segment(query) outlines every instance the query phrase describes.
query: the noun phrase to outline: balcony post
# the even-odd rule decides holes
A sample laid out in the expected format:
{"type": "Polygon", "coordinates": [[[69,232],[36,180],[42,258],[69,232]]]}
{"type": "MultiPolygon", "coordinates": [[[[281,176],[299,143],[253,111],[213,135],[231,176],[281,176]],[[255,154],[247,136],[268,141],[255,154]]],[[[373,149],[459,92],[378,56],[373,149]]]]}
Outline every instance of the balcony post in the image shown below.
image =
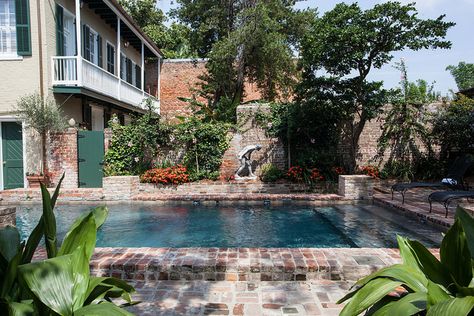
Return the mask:
{"type": "Polygon", "coordinates": [[[141,41],[141,89],[144,96],[144,90],[145,84],[144,79],[145,81],[144,74],[145,63],[144,54],[145,50],[144,47],[144,43],[145,42],[141,41]]]}
{"type": "Polygon", "coordinates": [[[76,26],[75,24],[76,30],[76,49],[77,61],[76,59],[77,67],[76,65],[77,72],[77,76],[78,86],[82,85],[82,57],[81,36],[81,30],[82,26],[81,19],[81,13],[80,0],[75,0],[76,26]]]}
{"type": "Polygon", "coordinates": [[[117,64],[117,77],[119,78],[117,86],[117,95],[119,100],[121,100],[121,21],[119,16],[117,16],[117,41],[116,45],[117,49],[117,58],[116,56],[117,64]]]}

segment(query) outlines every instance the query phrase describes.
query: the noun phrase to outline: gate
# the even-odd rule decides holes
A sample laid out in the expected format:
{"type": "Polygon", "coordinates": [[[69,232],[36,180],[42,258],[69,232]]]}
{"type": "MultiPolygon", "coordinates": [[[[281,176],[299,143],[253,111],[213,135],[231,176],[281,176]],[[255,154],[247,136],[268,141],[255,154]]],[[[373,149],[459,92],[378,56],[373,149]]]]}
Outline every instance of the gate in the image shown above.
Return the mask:
{"type": "Polygon", "coordinates": [[[104,140],[104,135],[103,131],[78,131],[78,171],[79,187],[84,188],[101,188],[103,179],[104,140]]]}

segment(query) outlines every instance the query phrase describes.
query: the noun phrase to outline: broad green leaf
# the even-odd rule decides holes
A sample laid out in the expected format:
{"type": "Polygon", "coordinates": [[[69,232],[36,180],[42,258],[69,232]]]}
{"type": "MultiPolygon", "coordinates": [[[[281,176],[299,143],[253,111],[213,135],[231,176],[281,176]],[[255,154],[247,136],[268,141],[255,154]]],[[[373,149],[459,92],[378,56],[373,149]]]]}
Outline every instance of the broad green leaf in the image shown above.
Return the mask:
{"type": "Polygon", "coordinates": [[[388,311],[392,305],[392,304],[396,303],[399,299],[398,297],[388,296],[386,296],[380,300],[369,309],[365,315],[366,316],[389,316],[388,311]]]}
{"type": "Polygon", "coordinates": [[[357,281],[356,285],[360,286],[365,284],[371,280],[380,277],[385,277],[394,279],[402,282],[411,289],[416,292],[427,292],[426,288],[428,280],[426,278],[418,269],[415,269],[407,265],[397,264],[382,269],[358,281],[357,281]]]}
{"type": "Polygon", "coordinates": [[[80,246],[72,253],[72,260],[74,263],[72,270],[74,282],[73,291],[73,309],[76,310],[82,307],[87,297],[87,294],[90,278],[89,259],[86,252],[87,250],[80,246]]]}
{"type": "Polygon", "coordinates": [[[470,296],[469,297],[459,298],[452,298],[439,303],[429,308],[428,311],[427,316],[445,316],[449,315],[458,316],[465,316],[469,315],[474,308],[474,297],[470,296]]]}
{"type": "Polygon", "coordinates": [[[339,316],[347,316],[358,315],[376,303],[385,296],[392,291],[402,284],[403,282],[387,280],[389,279],[378,278],[371,281],[361,288],[352,298],[345,306],[339,316]]]}
{"type": "Polygon", "coordinates": [[[427,304],[429,310],[429,307],[437,304],[446,300],[450,299],[451,297],[443,287],[433,282],[429,281],[428,284],[427,289],[428,287],[427,304]]]}
{"type": "Polygon", "coordinates": [[[45,185],[41,183],[40,185],[41,187],[43,207],[43,216],[42,216],[44,223],[44,228],[45,244],[47,252],[48,258],[56,257],[57,251],[56,228],[56,222],[54,212],[53,214],[52,201],[50,195],[45,185]]]}
{"type": "Polygon", "coordinates": [[[16,255],[10,260],[6,269],[5,274],[1,279],[0,297],[3,298],[8,297],[11,292],[12,288],[15,283],[17,279],[18,272],[18,268],[21,262],[22,254],[22,249],[24,244],[17,245],[18,246],[16,255]]]}
{"type": "Polygon", "coordinates": [[[22,261],[23,264],[28,263],[30,263],[35,252],[44,234],[44,222],[43,217],[42,215],[38,223],[28,238],[23,256],[22,261]]]}
{"type": "Polygon", "coordinates": [[[427,278],[434,282],[442,285],[448,288],[453,282],[446,267],[425,247],[417,241],[407,240],[408,243],[413,252],[413,254],[417,261],[419,269],[424,273],[427,278]]]}
{"type": "Polygon", "coordinates": [[[26,285],[36,297],[39,300],[48,307],[60,315],[67,316],[73,314],[73,300],[74,278],[72,270],[75,263],[72,255],[65,255],[53,258],[42,261],[26,264],[19,267],[20,277],[26,285]]]}
{"type": "Polygon", "coordinates": [[[87,255],[87,260],[89,261],[94,251],[96,242],[96,225],[94,216],[92,212],[90,212],[79,222],[73,226],[72,230],[68,231],[60,248],[57,255],[72,254],[78,247],[82,247],[87,255]]]}
{"type": "Polygon", "coordinates": [[[31,303],[27,303],[13,302],[9,303],[9,315],[12,316],[29,316],[37,314],[31,300],[31,303]]]}
{"type": "Polygon", "coordinates": [[[456,219],[455,223],[451,227],[443,238],[440,250],[441,263],[446,266],[456,282],[461,286],[468,286],[473,277],[472,272],[471,257],[463,227],[459,219],[456,219]]]}
{"type": "Polygon", "coordinates": [[[20,244],[20,235],[16,227],[11,226],[7,226],[0,229],[0,254],[8,263],[14,257],[15,257],[18,251],[20,244]]]}
{"type": "Polygon", "coordinates": [[[78,310],[74,314],[74,316],[121,316],[119,315],[128,316],[133,315],[133,314],[111,303],[107,302],[104,302],[99,304],[91,305],[86,306],[78,310]]]}
{"type": "Polygon", "coordinates": [[[60,192],[60,188],[65,176],[65,173],[63,173],[58,183],[51,199],[51,208],[54,209],[56,202],[60,192]]]}
{"type": "Polygon", "coordinates": [[[404,265],[406,265],[414,269],[420,269],[419,264],[418,266],[418,261],[415,256],[407,238],[402,237],[398,235],[397,234],[397,239],[401,257],[404,265]]]}
{"type": "Polygon", "coordinates": [[[456,218],[460,220],[461,223],[464,231],[465,232],[468,245],[470,251],[471,259],[473,259],[474,261],[474,218],[469,214],[462,208],[458,207],[456,214],[456,218]]]}
{"type": "Polygon", "coordinates": [[[410,293],[406,295],[397,301],[392,303],[387,315],[394,316],[405,316],[414,315],[426,309],[427,305],[426,301],[427,299],[427,294],[422,292],[418,292],[416,293],[410,293]]]}
{"type": "Polygon", "coordinates": [[[97,207],[89,212],[81,214],[74,222],[69,229],[69,231],[71,231],[81,224],[82,221],[91,213],[93,213],[95,220],[97,230],[105,221],[108,215],[108,211],[107,207],[103,206],[99,207],[97,207]]]}
{"type": "Polygon", "coordinates": [[[129,303],[132,304],[132,300],[130,294],[136,291],[134,288],[126,282],[119,279],[114,278],[110,277],[92,277],[89,283],[88,296],[86,302],[89,303],[95,300],[104,298],[109,297],[121,297],[129,303]]]}

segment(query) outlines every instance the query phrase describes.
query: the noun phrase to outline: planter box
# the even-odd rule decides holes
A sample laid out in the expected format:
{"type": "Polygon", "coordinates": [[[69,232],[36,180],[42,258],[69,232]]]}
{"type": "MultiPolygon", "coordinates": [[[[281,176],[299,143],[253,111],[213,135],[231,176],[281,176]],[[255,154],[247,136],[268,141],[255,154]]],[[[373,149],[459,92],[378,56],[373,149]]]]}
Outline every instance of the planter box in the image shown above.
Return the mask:
{"type": "Polygon", "coordinates": [[[49,183],[49,181],[48,177],[44,176],[27,176],[28,184],[29,187],[32,188],[38,188],[40,187],[40,183],[44,183],[47,187],[49,183]]]}

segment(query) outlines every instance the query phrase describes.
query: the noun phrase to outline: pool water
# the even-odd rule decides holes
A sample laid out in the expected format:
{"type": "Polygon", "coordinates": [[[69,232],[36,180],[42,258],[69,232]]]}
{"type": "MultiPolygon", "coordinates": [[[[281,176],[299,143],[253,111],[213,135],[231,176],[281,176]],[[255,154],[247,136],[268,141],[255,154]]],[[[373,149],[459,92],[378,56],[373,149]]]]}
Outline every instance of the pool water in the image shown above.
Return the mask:
{"type": "MultiPolygon", "coordinates": [[[[375,205],[340,205],[321,207],[288,204],[281,206],[247,205],[222,206],[182,205],[160,205],[133,203],[135,204],[109,204],[109,216],[98,233],[97,246],[102,247],[314,247],[318,248],[335,247],[397,247],[396,234],[418,240],[429,247],[439,247],[442,238],[441,231],[391,210],[375,205]]],[[[61,240],[74,220],[80,214],[89,210],[94,206],[80,205],[60,205],[56,207],[57,229],[61,240]]],[[[30,233],[36,224],[41,214],[40,206],[22,206],[17,211],[17,225],[24,239],[30,233]]]]}

